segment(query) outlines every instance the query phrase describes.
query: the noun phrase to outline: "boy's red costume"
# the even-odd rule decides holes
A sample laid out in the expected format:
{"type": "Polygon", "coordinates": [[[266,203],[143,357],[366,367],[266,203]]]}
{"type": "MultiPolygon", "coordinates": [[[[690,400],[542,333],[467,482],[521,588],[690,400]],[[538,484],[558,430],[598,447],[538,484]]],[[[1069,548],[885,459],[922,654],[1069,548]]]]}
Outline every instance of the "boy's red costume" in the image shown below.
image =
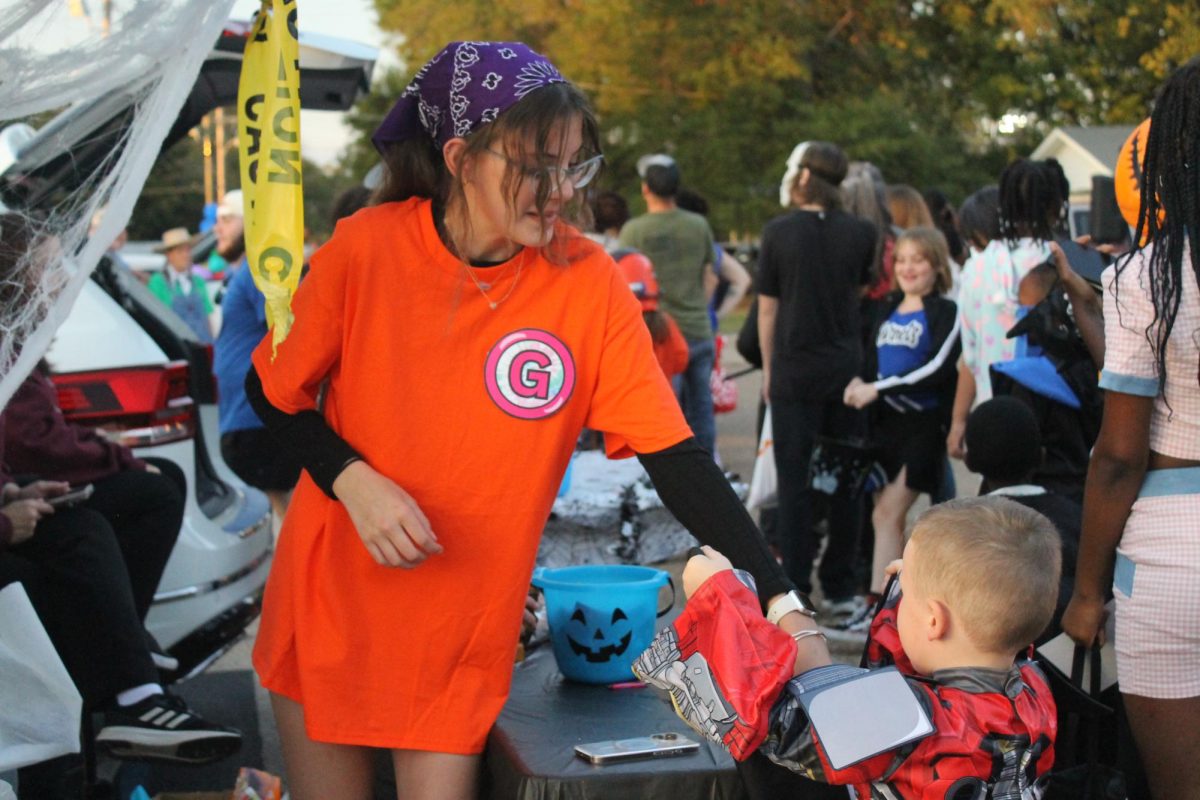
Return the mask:
{"type": "MultiPolygon", "coordinates": [[[[966,799],[1027,800],[1039,797],[1053,762],[1056,731],[1055,706],[1043,674],[1033,663],[1022,659],[1006,672],[978,668],[942,670],[927,678],[916,675],[900,644],[896,625],[899,591],[893,593],[873,621],[865,660],[870,669],[894,665],[901,671],[936,729],[927,737],[834,771],[796,695],[798,685],[818,671],[790,680],[797,647],[789,635],[763,619],[751,580],[743,573],[723,571],[706,580],[671,627],[663,630],[633,666],[640,678],[669,691],[680,716],[701,734],[726,746],[737,760],[744,760],[757,748],[777,763],[821,782],[852,785],[859,800],[962,800],[966,799]]],[[[835,664],[817,670],[840,670],[853,677],[853,668],[835,664]]]]}

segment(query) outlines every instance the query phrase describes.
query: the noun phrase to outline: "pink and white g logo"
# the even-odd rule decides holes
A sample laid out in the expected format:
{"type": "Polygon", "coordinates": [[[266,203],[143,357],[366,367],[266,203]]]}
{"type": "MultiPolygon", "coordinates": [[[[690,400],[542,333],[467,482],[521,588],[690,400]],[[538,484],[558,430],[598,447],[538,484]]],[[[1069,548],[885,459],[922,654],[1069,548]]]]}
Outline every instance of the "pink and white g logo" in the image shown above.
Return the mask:
{"type": "Polygon", "coordinates": [[[504,336],[489,352],[485,366],[485,383],[489,396],[503,412],[520,419],[533,420],[545,418],[557,412],[571,396],[575,381],[575,367],[572,356],[563,342],[548,332],[535,329],[523,329],[504,336]]]}

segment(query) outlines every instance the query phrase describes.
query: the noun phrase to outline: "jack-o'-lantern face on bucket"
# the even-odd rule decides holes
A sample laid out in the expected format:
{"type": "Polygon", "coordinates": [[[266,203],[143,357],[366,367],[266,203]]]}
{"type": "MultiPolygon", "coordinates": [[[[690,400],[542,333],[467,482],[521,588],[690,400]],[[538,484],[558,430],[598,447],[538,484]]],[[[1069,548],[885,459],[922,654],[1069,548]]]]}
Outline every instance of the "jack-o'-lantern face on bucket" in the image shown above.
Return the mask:
{"type": "Polygon", "coordinates": [[[605,663],[624,654],[630,645],[632,634],[632,627],[627,615],[621,608],[615,608],[610,612],[597,610],[578,603],[567,623],[566,639],[575,655],[583,656],[589,663],[605,663]]]}

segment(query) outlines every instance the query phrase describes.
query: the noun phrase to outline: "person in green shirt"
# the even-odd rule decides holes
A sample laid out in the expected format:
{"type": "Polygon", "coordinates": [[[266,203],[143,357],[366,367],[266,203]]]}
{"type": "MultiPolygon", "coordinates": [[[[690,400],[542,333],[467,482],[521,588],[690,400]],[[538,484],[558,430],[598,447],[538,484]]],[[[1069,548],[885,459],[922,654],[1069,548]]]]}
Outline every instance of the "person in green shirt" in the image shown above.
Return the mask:
{"type": "Polygon", "coordinates": [[[155,252],[165,253],[167,268],[150,276],[147,286],[163,303],[174,310],[203,343],[212,343],[212,332],[210,318],[213,308],[204,279],[192,273],[191,247],[194,241],[185,228],[173,228],[163,233],[161,245],[155,248],[155,252]]]}
{"type": "Polygon", "coordinates": [[[712,231],[704,217],[677,207],[676,201],[681,179],[679,168],[673,158],[662,153],[639,158],[638,171],[642,179],[642,193],[647,205],[647,213],[631,220],[621,229],[620,247],[638,249],[652,261],[659,281],[661,306],[676,322],[688,343],[689,359],[687,369],[673,380],[686,419],[700,445],[715,455],[715,426],[710,381],[715,355],[712,325],[709,318],[705,276],[712,274],[714,243],[712,231]]]}

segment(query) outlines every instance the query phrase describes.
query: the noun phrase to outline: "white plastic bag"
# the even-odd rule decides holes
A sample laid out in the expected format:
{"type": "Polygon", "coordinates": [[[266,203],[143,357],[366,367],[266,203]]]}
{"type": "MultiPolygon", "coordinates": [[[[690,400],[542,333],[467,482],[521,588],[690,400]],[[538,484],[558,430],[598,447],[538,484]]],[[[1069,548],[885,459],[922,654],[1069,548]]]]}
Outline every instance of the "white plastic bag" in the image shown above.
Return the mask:
{"type": "Polygon", "coordinates": [[[777,475],[773,441],[771,409],[768,405],[764,416],[763,425],[747,499],[747,508],[754,509],[772,506],[777,503],[777,475]]]}
{"type": "Polygon", "coordinates": [[[82,700],[21,585],[14,582],[0,591],[0,759],[0,772],[36,763],[80,750],[80,731],[82,700]]]}

